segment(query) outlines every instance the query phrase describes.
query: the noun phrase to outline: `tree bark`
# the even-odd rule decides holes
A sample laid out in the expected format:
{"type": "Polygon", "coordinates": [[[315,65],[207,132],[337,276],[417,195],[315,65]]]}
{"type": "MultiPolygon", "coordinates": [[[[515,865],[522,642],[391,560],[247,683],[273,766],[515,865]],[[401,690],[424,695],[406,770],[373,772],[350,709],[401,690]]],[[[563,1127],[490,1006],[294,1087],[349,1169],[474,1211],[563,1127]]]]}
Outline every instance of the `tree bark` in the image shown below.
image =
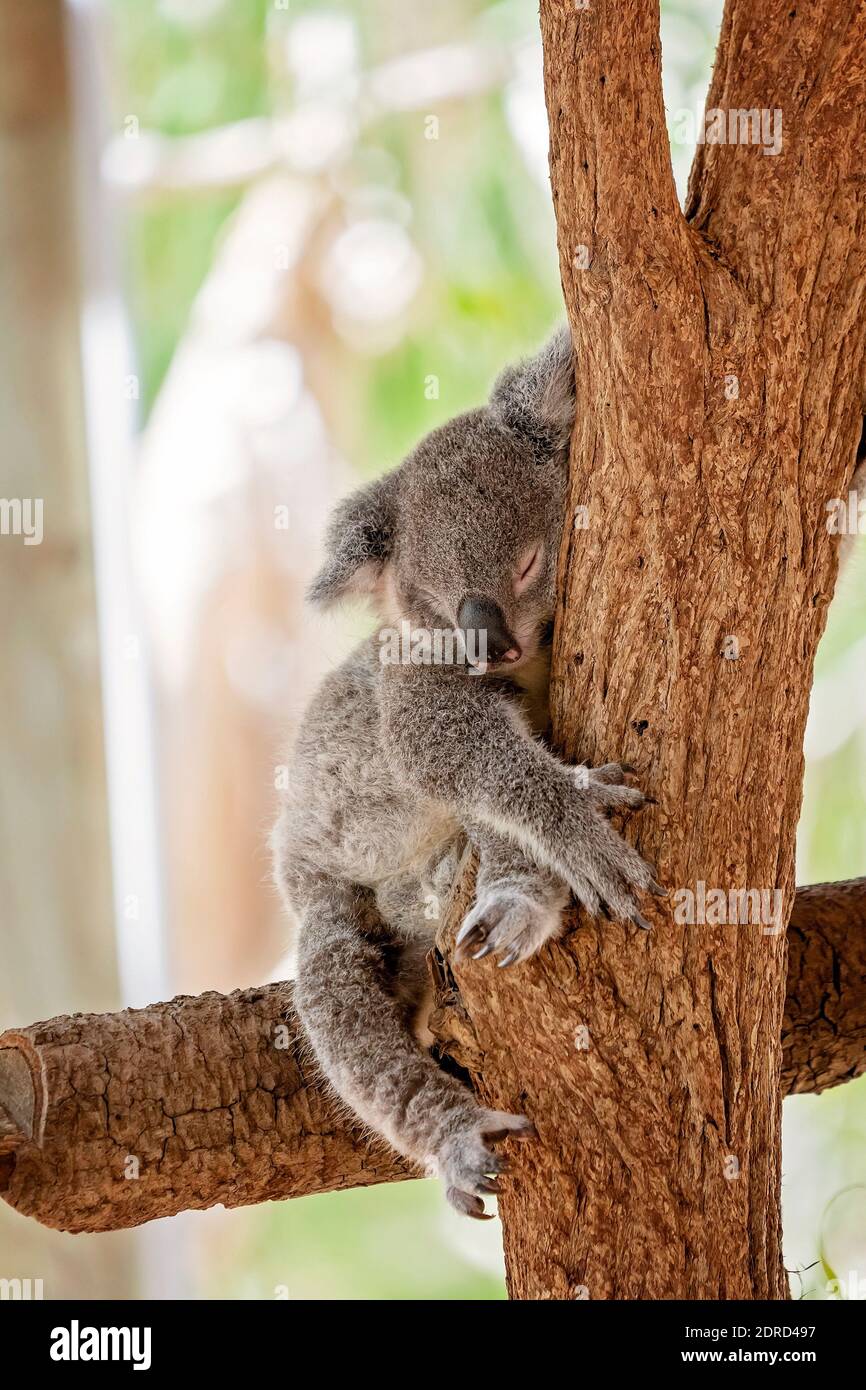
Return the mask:
{"type": "MultiPolygon", "coordinates": [[[[382,1143],[366,1138],[326,1091],[304,1049],[292,1006],[292,985],[277,984],[223,996],[211,993],[115,1014],[56,1019],[0,1035],[0,1198],[46,1225],[74,1232],[112,1230],[220,1203],[230,1207],[418,1176],[382,1143]]],[[[791,918],[788,993],[783,1031],[782,1093],[818,1091],[866,1072],[866,880],[799,889],[791,918]]],[[[441,1005],[436,1024],[467,1068],[484,1069],[473,1029],[440,959],[441,1005]]],[[[459,891],[472,894],[470,877],[459,891]]]]}
{"type": "MultiPolygon", "coordinates": [[[[780,154],[738,144],[701,146],[693,175],[688,222],[680,213],[671,173],[661,88],[657,4],[649,0],[599,0],[588,9],[542,0],[541,19],[562,279],[576,344],[578,398],[552,684],[555,743],[569,760],[628,760],[656,801],[625,830],[679,898],[700,886],[782,892],[782,926],[793,898],[794,835],[801,800],[803,735],[814,657],[838,563],[825,523],[828,499],[845,496],[856,454],[863,402],[866,8],[841,0],[795,9],[772,0],[756,11],[743,0],[728,2],[708,107],[782,109],[785,125],[780,154]]],[[[510,1293],[522,1298],[785,1298],[779,1205],[781,1041],[786,972],[786,935],[754,925],[681,924],[670,905],[645,907],[653,932],[592,920],[537,960],[501,972],[489,961],[451,966],[475,1039],[478,1090],[489,1104],[530,1114],[542,1140],[524,1150],[501,1202],[510,1293]]]]}
{"type": "Polygon", "coordinates": [[[11,1206],[49,1226],[75,1232],[112,1230],[220,1203],[227,1207],[375,1183],[414,1175],[381,1139],[368,1139],[342,1116],[307,1057],[291,1004],[291,985],[274,985],[222,996],[214,992],[114,1014],[63,1017],[0,1036],[0,1117],[7,1115],[6,1147],[0,1122],[0,1194],[11,1206]]]}
{"type": "Polygon", "coordinates": [[[820,1092],[866,1073],[866,879],[798,888],[788,930],[788,965],[786,1001],[782,1032],[782,1095],[820,1092]]]}

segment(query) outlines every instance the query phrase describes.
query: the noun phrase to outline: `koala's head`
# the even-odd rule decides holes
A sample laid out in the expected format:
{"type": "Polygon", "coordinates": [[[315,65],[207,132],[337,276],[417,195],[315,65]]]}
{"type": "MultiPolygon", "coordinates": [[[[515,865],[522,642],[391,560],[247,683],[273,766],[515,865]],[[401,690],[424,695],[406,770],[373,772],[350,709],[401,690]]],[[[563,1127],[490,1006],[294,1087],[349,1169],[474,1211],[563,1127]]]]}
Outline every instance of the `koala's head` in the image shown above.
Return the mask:
{"type": "Polygon", "coordinates": [[[367,595],[389,625],[406,618],[413,626],[485,633],[488,665],[513,671],[534,657],[554,612],[557,557],[563,521],[567,453],[574,413],[574,373],[570,334],[563,328],[536,357],[505,371],[496,382],[487,405],[450,421],[427,436],[396,470],[354,493],[339,506],[327,532],[325,564],[310,589],[310,598],[325,608],[352,595],[367,595]]]}

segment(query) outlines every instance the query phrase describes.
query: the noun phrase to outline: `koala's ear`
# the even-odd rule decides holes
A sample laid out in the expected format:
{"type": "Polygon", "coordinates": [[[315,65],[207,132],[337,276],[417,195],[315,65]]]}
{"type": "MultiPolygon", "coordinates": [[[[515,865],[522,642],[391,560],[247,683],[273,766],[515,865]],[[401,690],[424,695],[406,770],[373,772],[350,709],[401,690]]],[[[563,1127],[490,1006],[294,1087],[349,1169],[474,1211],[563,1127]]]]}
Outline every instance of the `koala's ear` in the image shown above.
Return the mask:
{"type": "Polygon", "coordinates": [[[391,556],[396,524],[396,473],[392,473],[361,488],[339,504],[328,526],[325,541],[326,560],[310,587],[307,596],[310,601],[325,609],[344,597],[376,595],[391,556]]]}
{"type": "Polygon", "coordinates": [[[568,449],[574,419],[575,401],[574,353],[570,329],[567,324],[562,326],[536,355],[506,369],[497,379],[490,397],[490,411],[501,426],[529,440],[539,459],[568,449]]]}

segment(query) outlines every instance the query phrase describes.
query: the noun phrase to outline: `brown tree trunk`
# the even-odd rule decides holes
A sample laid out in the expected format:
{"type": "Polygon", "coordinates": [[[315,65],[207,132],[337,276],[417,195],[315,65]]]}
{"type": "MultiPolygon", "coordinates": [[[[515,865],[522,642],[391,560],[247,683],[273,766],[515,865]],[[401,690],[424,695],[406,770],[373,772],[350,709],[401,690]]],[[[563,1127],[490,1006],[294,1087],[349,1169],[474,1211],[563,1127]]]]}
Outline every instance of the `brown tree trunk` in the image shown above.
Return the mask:
{"type": "MultiPolygon", "coordinates": [[[[782,110],[782,152],[742,144],[701,146],[692,180],[688,221],[681,215],[672,179],[661,89],[657,4],[646,0],[595,0],[590,9],[541,0],[545,77],[562,278],[576,345],[578,400],[552,689],[555,741],[568,760],[627,760],[656,800],[626,831],[672,890],[782,890],[785,920],[793,898],[794,836],[801,798],[802,740],[814,660],[838,561],[825,523],[827,499],[846,495],[860,433],[863,397],[866,7],[850,0],[829,0],[807,7],[729,0],[708,107],[782,110]]],[[[779,1215],[781,1034],[786,978],[786,936],[755,925],[680,924],[669,905],[652,908],[653,932],[584,919],[566,941],[523,966],[500,972],[490,961],[453,966],[463,1006],[474,1024],[479,1089],[490,1104],[528,1113],[539,1129],[502,1201],[510,1293],[523,1298],[785,1298],[779,1215]]]]}
{"type": "MultiPolygon", "coordinates": [[[[292,1012],[292,985],[276,984],[223,996],[211,993],[115,1014],[63,1017],[0,1035],[0,1198],[43,1224],[74,1232],[112,1230],[220,1203],[230,1207],[418,1176],[383,1143],[365,1138],[323,1088],[292,1012]]],[[[866,1073],[866,879],[798,890],[791,922],[788,989],[783,1037],[782,1091],[816,1091],[866,1073]]],[[[454,991],[445,989],[437,1024],[467,1067],[481,1067],[477,1039],[454,991]]],[[[465,901],[473,888],[469,877],[460,886],[465,901]]]]}

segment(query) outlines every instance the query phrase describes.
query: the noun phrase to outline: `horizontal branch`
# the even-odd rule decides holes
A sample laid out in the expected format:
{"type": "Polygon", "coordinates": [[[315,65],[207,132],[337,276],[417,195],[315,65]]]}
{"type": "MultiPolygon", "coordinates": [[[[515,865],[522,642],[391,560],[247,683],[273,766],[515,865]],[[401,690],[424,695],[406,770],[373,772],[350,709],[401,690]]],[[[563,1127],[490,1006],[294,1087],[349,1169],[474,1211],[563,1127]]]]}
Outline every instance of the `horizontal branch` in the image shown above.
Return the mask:
{"type": "Polygon", "coordinates": [[[866,1073],[866,878],[804,887],[797,890],[788,932],[788,976],[783,1031],[782,1094],[816,1093],[866,1073]]]}
{"type": "MultiPolygon", "coordinates": [[[[349,1121],[323,1086],[307,1053],[292,1006],[292,985],[276,984],[222,996],[214,992],[114,1014],[65,1016],[0,1035],[0,1196],[18,1211],[52,1227],[76,1232],[113,1230],[216,1204],[232,1207],[420,1176],[380,1140],[366,1136],[349,1121]]],[[[783,1041],[783,1093],[818,1091],[866,1072],[866,883],[866,879],[799,889],[789,931],[789,982],[783,1041]]]]}
{"type": "Polygon", "coordinates": [[[5,1142],[0,1128],[0,1196],[19,1211],[51,1227],[75,1232],[117,1229],[220,1203],[229,1207],[379,1183],[415,1175],[380,1138],[368,1138],[341,1113],[309,1060],[292,1006],[292,985],[276,984],[222,996],[214,992],[114,1014],[65,1016],[0,1035],[0,1113],[10,1117],[5,1142]]]}

